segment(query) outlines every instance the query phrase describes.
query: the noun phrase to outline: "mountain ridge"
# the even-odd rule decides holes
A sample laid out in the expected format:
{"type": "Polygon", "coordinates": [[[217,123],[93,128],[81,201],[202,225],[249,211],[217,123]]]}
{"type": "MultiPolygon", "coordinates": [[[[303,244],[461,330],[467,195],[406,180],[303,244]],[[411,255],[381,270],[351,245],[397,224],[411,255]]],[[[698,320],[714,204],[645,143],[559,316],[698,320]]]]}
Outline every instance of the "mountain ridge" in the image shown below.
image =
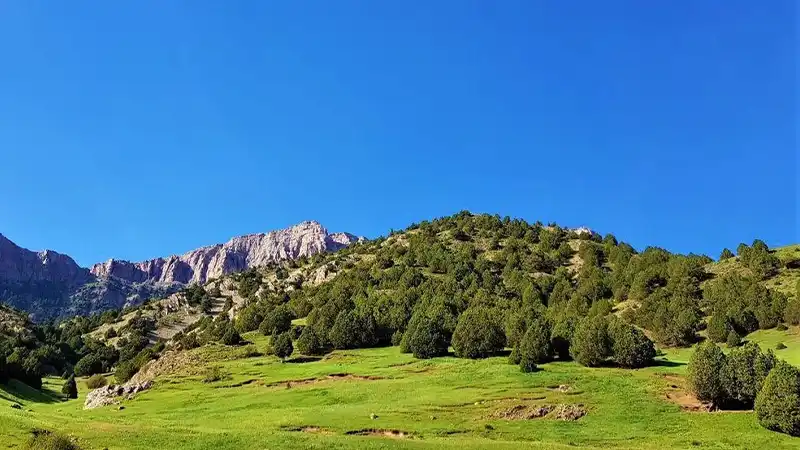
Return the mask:
{"type": "Polygon", "coordinates": [[[84,314],[136,304],[150,297],[169,294],[188,284],[205,282],[209,279],[274,262],[338,250],[362,239],[349,233],[329,233],[318,221],[305,221],[289,227],[268,232],[233,237],[225,243],[201,247],[182,254],[135,262],[113,259],[84,268],[78,265],[70,256],[50,250],[36,252],[19,246],[0,233],[0,300],[27,311],[39,318],[53,318],[73,314],[84,314]]]}

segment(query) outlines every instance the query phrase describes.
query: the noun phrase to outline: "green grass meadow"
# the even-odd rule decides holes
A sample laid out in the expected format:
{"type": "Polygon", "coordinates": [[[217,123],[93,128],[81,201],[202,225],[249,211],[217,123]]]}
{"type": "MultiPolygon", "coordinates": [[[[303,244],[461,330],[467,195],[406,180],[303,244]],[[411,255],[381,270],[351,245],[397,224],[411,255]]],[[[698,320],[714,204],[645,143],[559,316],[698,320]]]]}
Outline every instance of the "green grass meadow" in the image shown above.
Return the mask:
{"type": "MultiPolygon", "coordinates": [[[[61,379],[48,379],[44,394],[13,382],[0,389],[0,448],[22,448],[33,427],[57,430],[76,437],[84,449],[251,449],[440,448],[444,449],[503,448],[565,449],[571,448],[656,449],[795,449],[800,447],[799,439],[761,429],[753,412],[687,412],[665,398],[665,393],[681,389],[690,349],[668,351],[657,366],[639,370],[608,368],[585,368],[569,361],[543,364],[537,372],[526,375],[500,357],[474,361],[449,357],[421,361],[400,352],[397,347],[336,352],[321,360],[283,363],[271,355],[229,360],[230,348],[215,346],[194,350],[228,376],[223,380],[204,384],[201,367],[193,367],[186,373],[158,379],[152,389],[123,402],[124,409],[113,406],[84,411],[85,379],[79,382],[80,399],[60,401],[61,379]],[[506,420],[495,417],[496,412],[518,405],[552,404],[581,403],[589,410],[586,416],[574,422],[553,419],[506,420]],[[392,430],[405,432],[405,438],[352,434],[365,430],[392,430]],[[351,374],[357,377],[326,377],[332,374],[351,374]],[[562,385],[570,386],[566,393],[553,388],[562,385]],[[12,402],[20,402],[22,410],[10,408],[12,402]]],[[[789,348],[775,353],[796,364],[800,361],[800,331],[796,327],[787,331],[766,330],[749,336],[768,349],[783,341],[789,348]]],[[[263,349],[267,344],[265,337],[255,334],[244,336],[263,349]]]]}

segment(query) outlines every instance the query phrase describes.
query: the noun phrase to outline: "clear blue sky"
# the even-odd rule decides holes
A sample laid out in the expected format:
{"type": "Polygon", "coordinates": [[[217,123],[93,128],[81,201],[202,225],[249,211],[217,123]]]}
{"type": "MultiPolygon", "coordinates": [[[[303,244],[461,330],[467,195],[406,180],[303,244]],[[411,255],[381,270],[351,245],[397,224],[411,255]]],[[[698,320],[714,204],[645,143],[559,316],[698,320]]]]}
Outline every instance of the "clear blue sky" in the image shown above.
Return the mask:
{"type": "Polygon", "coordinates": [[[794,0],[601,1],[220,1],[73,2],[12,0],[0,2],[0,232],[27,248],[61,250],[85,266],[111,257],[135,260],[181,252],[242,234],[265,231],[316,218],[329,228],[375,237],[413,222],[467,209],[611,232],[639,248],[649,245],[718,255],[720,248],[759,237],[774,245],[798,242],[796,12],[794,0]]]}

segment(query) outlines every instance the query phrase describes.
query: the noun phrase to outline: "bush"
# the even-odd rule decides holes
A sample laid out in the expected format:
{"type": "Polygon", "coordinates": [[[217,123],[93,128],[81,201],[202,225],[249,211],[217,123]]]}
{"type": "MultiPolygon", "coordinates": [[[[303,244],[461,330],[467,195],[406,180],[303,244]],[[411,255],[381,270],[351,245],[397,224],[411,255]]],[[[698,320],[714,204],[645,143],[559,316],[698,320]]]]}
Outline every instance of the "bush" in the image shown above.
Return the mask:
{"type": "Polygon", "coordinates": [[[271,343],[274,355],[278,357],[283,361],[292,354],[294,350],[290,334],[288,332],[284,332],[273,336],[271,343]]]}
{"type": "Polygon", "coordinates": [[[592,367],[601,365],[607,357],[611,355],[611,343],[608,333],[608,328],[607,319],[602,316],[595,316],[595,317],[583,319],[577,326],[570,348],[570,352],[573,358],[582,365],[592,367]]]}
{"type": "Polygon", "coordinates": [[[78,395],[77,385],[74,376],[69,377],[65,383],[62,388],[62,392],[67,398],[72,399],[77,399],[78,395]]]}
{"type": "Polygon", "coordinates": [[[222,344],[230,346],[235,346],[241,344],[242,340],[240,335],[236,329],[231,326],[224,334],[222,338],[222,344]]]}
{"type": "Polygon", "coordinates": [[[727,248],[724,248],[720,255],[719,260],[721,261],[734,257],[734,255],[732,251],[727,248]]]}
{"type": "Polygon", "coordinates": [[[795,436],[800,436],[800,370],[781,360],[765,379],[762,389],[758,394],[755,401],[755,412],[760,424],[765,428],[795,436]]]}
{"type": "Polygon", "coordinates": [[[780,342],[776,344],[776,350],[782,350],[787,348],[787,346],[782,342],[780,342]]]}
{"type": "Polygon", "coordinates": [[[647,366],[651,364],[655,356],[655,347],[653,342],[640,330],[629,324],[617,319],[613,321],[609,329],[609,336],[612,343],[612,353],[614,361],[620,366],[628,368],[639,368],[647,366]]]}
{"type": "Polygon", "coordinates": [[[118,384],[124,384],[134,376],[139,369],[133,361],[126,361],[119,364],[116,368],[114,375],[118,384]]]}
{"type": "Polygon", "coordinates": [[[441,322],[435,318],[423,316],[413,329],[409,330],[410,335],[407,341],[407,347],[416,358],[425,359],[446,355],[449,345],[446,330],[444,330],[441,322]]]}
{"type": "Polygon", "coordinates": [[[480,307],[466,309],[461,315],[452,337],[452,345],[457,356],[465,358],[483,358],[491,356],[504,348],[506,338],[502,328],[488,309],[480,307]]]}
{"type": "Polygon", "coordinates": [[[95,374],[90,377],[87,381],[87,387],[91,389],[96,389],[107,385],[107,380],[104,375],[99,374],[95,374]]]}
{"type": "Polygon", "coordinates": [[[536,368],[536,364],[546,362],[552,359],[553,355],[553,351],[550,338],[551,330],[549,323],[546,319],[540,317],[532,321],[527,330],[518,344],[518,349],[517,353],[519,360],[520,367],[523,372],[533,372],[536,368]]]}
{"type": "Polygon", "coordinates": [[[206,383],[210,383],[222,380],[226,377],[221,368],[217,366],[207,367],[204,373],[203,382],[206,383]]]}
{"type": "Polygon", "coordinates": [[[690,359],[688,367],[688,380],[692,391],[699,400],[712,402],[718,405],[723,402],[726,396],[726,390],[721,376],[726,367],[726,358],[723,352],[717,345],[710,341],[705,341],[697,347],[690,359]]]}
{"type": "Polygon", "coordinates": [[[78,361],[75,365],[74,370],[74,374],[78,376],[88,376],[104,372],[102,362],[94,353],[89,353],[78,361]]]}
{"type": "Polygon", "coordinates": [[[779,331],[787,331],[788,329],[788,328],[785,324],[781,323],[777,325],[776,330],[779,331]]]}
{"type": "Polygon", "coordinates": [[[757,394],[760,390],[766,377],[777,361],[772,352],[764,354],[756,343],[748,342],[743,346],[732,350],[727,356],[725,369],[721,375],[721,379],[726,389],[728,400],[735,403],[737,407],[752,408],[757,394]]]}
{"type": "Polygon", "coordinates": [[[305,326],[297,342],[297,349],[301,354],[310,356],[315,355],[323,355],[328,351],[322,338],[315,330],[313,326],[305,326]]]}
{"type": "Polygon", "coordinates": [[[726,341],[727,346],[730,348],[735,348],[740,346],[742,341],[741,342],[741,337],[739,335],[735,330],[731,330],[728,334],[726,341]]]}
{"type": "Polygon", "coordinates": [[[117,337],[117,331],[112,327],[106,331],[104,335],[105,337],[105,339],[111,339],[117,337]]]}
{"type": "Polygon", "coordinates": [[[708,320],[707,333],[708,337],[714,342],[718,343],[726,340],[731,330],[731,328],[726,317],[720,314],[715,314],[708,320]]]}
{"type": "Polygon", "coordinates": [[[261,333],[267,336],[283,333],[289,331],[291,327],[291,323],[293,316],[291,312],[287,306],[282,305],[277,307],[267,314],[261,324],[258,328],[261,333]]]}
{"type": "Polygon", "coordinates": [[[26,444],[26,448],[30,450],[80,450],[79,446],[67,437],[62,434],[38,429],[33,429],[31,437],[26,444]]]}

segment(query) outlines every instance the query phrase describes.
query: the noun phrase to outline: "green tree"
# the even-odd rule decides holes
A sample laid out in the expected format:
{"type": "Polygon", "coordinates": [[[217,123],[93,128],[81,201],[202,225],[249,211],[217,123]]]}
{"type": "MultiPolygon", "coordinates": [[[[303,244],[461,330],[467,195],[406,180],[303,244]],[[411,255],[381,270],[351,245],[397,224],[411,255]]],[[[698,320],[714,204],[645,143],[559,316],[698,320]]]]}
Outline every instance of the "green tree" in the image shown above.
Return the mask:
{"type": "Polygon", "coordinates": [[[727,355],[725,368],[722,373],[721,378],[726,390],[728,398],[746,408],[752,407],[757,394],[760,390],[766,377],[776,363],[776,358],[771,351],[765,355],[758,345],[752,342],[748,342],[744,346],[734,349],[727,355]]]}
{"type": "Polygon", "coordinates": [[[541,316],[530,324],[522,339],[518,344],[519,364],[523,372],[531,372],[535,370],[537,363],[543,363],[552,359],[553,355],[553,350],[550,337],[551,335],[551,328],[549,322],[541,316]]]}
{"type": "Polygon", "coordinates": [[[730,348],[735,348],[740,346],[742,341],[741,342],[741,337],[739,335],[735,330],[731,330],[728,334],[726,341],[727,346],[730,348]]]}
{"type": "Polygon", "coordinates": [[[409,330],[410,334],[407,344],[408,348],[416,358],[426,359],[446,355],[449,344],[447,332],[440,321],[433,317],[423,316],[416,325],[413,330],[409,330]]]}
{"type": "Polygon", "coordinates": [[[357,348],[360,344],[360,324],[357,316],[354,311],[341,311],[338,315],[328,334],[329,340],[334,348],[341,349],[357,348]]]}
{"type": "Polygon", "coordinates": [[[717,343],[726,341],[731,328],[726,317],[721,314],[715,314],[708,320],[707,335],[712,341],[717,343]]]}
{"type": "Polygon", "coordinates": [[[609,336],[612,343],[612,351],[613,359],[619,366],[630,368],[640,368],[652,364],[656,352],[654,344],[642,331],[618,319],[614,319],[609,326],[609,336]]]}
{"type": "Polygon", "coordinates": [[[64,384],[62,388],[62,394],[66,395],[69,399],[75,399],[78,397],[78,393],[77,386],[74,375],[71,375],[64,384]]]}
{"type": "Polygon", "coordinates": [[[242,340],[240,335],[236,329],[230,325],[223,335],[222,339],[222,343],[226,345],[233,346],[241,344],[242,340]]]}
{"type": "Polygon", "coordinates": [[[291,336],[288,332],[284,332],[273,336],[271,343],[274,355],[278,357],[283,361],[293,353],[294,349],[292,342],[291,336]]]}
{"type": "Polygon", "coordinates": [[[289,331],[291,327],[291,321],[293,320],[293,316],[287,305],[281,305],[268,312],[258,328],[260,332],[265,335],[270,335],[283,333],[289,331]]]}
{"type": "Polygon", "coordinates": [[[570,346],[570,352],[573,358],[579,363],[585,366],[593,367],[602,364],[611,353],[611,342],[608,333],[608,326],[607,319],[603,316],[587,317],[581,321],[576,328],[573,339],[570,346]]]}
{"type": "Polygon", "coordinates": [[[755,412],[760,424],[768,429],[788,434],[794,436],[800,436],[800,370],[780,360],[766,378],[760,391],[757,395],[755,403],[755,412]]]}
{"type": "Polygon", "coordinates": [[[724,260],[732,258],[735,256],[732,251],[727,248],[724,248],[719,258],[720,261],[724,261],[724,260]]]}
{"type": "Polygon", "coordinates": [[[717,345],[710,341],[705,341],[699,345],[691,357],[688,366],[688,380],[691,387],[692,391],[699,400],[712,402],[718,405],[724,402],[726,398],[726,390],[722,378],[722,374],[726,366],[726,358],[723,352],[717,345]]]}
{"type": "Polygon", "coordinates": [[[551,344],[554,351],[560,360],[568,360],[571,358],[570,351],[570,346],[574,336],[575,326],[578,321],[577,318],[571,316],[567,316],[559,319],[555,324],[551,332],[551,344]]]}
{"type": "Polygon", "coordinates": [[[300,353],[304,355],[324,355],[327,349],[324,341],[321,335],[311,326],[305,326],[297,342],[297,348],[300,353]]]}
{"type": "Polygon", "coordinates": [[[503,349],[506,340],[503,330],[489,309],[482,307],[472,307],[462,313],[452,337],[452,344],[457,356],[471,359],[488,357],[503,349]]]}

